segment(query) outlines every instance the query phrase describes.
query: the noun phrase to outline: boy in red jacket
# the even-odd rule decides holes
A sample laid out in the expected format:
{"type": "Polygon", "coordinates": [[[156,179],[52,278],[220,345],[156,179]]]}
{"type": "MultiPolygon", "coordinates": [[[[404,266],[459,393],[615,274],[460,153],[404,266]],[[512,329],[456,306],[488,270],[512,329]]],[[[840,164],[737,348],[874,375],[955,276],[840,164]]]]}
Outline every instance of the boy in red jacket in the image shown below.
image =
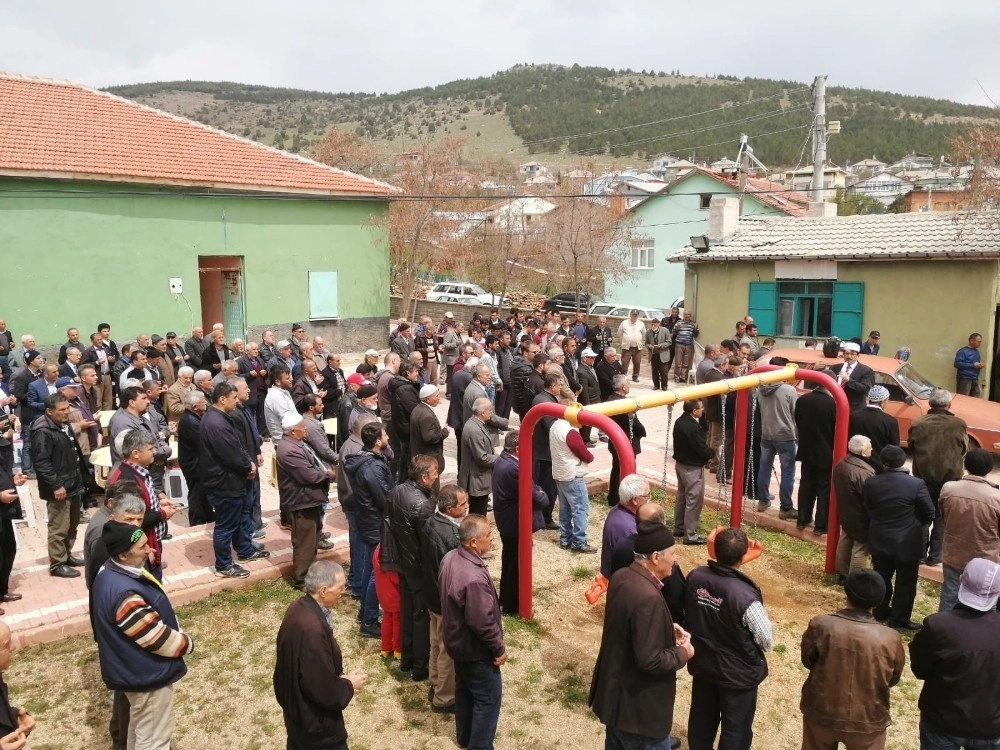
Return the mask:
{"type": "Polygon", "coordinates": [[[376,593],[378,601],[383,611],[381,630],[381,653],[382,657],[394,656],[397,660],[401,658],[401,623],[400,619],[401,599],[399,577],[398,573],[393,571],[383,571],[380,562],[380,545],[376,545],[373,555],[373,564],[376,593]]]}

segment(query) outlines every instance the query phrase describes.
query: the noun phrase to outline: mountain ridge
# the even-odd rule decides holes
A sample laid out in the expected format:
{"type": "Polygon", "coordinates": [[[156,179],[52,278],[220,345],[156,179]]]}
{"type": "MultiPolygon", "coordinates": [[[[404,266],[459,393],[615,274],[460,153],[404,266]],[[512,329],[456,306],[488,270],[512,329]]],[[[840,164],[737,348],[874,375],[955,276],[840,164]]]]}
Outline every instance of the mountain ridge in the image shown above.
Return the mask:
{"type": "MultiPolygon", "coordinates": [[[[104,90],[280,148],[308,154],[331,126],[346,129],[375,140],[392,141],[400,152],[425,139],[458,133],[468,137],[467,157],[519,160],[535,156],[564,163],[634,159],[647,160],[662,153],[708,161],[735,155],[740,133],[748,133],[756,156],[772,167],[801,164],[812,120],[810,85],[792,81],[727,76],[699,77],[672,72],[539,64],[518,66],[486,76],[386,94],[324,92],[221,81],[169,81],[108,87],[104,90]]],[[[875,155],[889,163],[913,151],[947,157],[953,140],[968,124],[996,117],[993,108],[869,89],[827,85],[827,119],[841,121],[841,133],[829,138],[828,153],[834,163],[852,162],[875,155]]]]}

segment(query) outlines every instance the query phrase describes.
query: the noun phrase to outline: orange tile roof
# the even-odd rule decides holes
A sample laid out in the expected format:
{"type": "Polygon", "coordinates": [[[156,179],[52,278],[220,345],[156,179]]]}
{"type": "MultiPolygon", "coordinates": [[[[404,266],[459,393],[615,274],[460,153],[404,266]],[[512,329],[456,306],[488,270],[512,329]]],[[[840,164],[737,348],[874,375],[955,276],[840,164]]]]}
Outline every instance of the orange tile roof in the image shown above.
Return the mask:
{"type": "Polygon", "coordinates": [[[245,139],[187,119],[77,84],[0,73],[0,175],[117,181],[302,194],[387,197],[396,192],[393,186],[245,139]]]}
{"type": "MultiPolygon", "coordinates": [[[[748,176],[746,180],[746,194],[754,198],[763,204],[771,207],[788,215],[799,217],[805,216],[808,210],[810,198],[805,194],[790,190],[783,184],[771,180],[752,177],[748,176]]],[[[708,176],[728,184],[739,189],[739,179],[726,174],[704,170],[698,170],[708,176]]]]}

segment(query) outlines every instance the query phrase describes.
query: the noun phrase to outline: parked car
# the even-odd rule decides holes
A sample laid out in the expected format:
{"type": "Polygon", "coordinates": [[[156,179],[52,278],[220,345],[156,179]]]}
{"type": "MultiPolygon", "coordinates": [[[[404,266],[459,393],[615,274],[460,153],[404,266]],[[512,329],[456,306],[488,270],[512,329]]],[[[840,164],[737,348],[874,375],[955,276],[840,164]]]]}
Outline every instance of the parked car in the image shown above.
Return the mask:
{"type": "Polygon", "coordinates": [[[448,281],[435,284],[426,294],[426,299],[433,301],[439,300],[442,296],[461,297],[475,297],[479,304],[498,307],[510,305],[510,298],[502,297],[488,293],[479,286],[468,282],[456,281],[448,281]]]}
{"type": "Polygon", "coordinates": [[[579,310],[586,312],[598,300],[585,292],[565,292],[551,296],[542,303],[542,309],[546,311],[553,310],[553,311],[574,313],[579,310]]]}
{"type": "Polygon", "coordinates": [[[639,310],[639,320],[650,320],[655,319],[660,320],[666,316],[663,310],[656,308],[652,308],[636,305],[625,305],[618,303],[598,303],[591,307],[589,314],[595,316],[624,317],[629,317],[631,310],[639,310]]]}
{"type": "Polygon", "coordinates": [[[475,305],[480,305],[482,304],[478,298],[473,296],[445,294],[438,297],[436,301],[441,302],[475,305]]]}
{"type": "MultiPolygon", "coordinates": [[[[890,357],[866,355],[859,355],[859,362],[871,367],[875,374],[876,383],[885,386],[889,392],[889,399],[884,405],[884,411],[898,421],[901,442],[905,447],[911,422],[929,410],[927,401],[936,386],[926,378],[909,362],[903,362],[890,357]]],[[[954,394],[950,411],[964,420],[968,426],[970,447],[981,447],[995,454],[1000,454],[1000,404],[987,400],[954,394]]],[[[773,357],[780,356],[802,367],[819,369],[840,364],[842,359],[824,357],[822,351],[790,348],[774,350],[757,361],[757,365],[768,364],[773,357]]]]}

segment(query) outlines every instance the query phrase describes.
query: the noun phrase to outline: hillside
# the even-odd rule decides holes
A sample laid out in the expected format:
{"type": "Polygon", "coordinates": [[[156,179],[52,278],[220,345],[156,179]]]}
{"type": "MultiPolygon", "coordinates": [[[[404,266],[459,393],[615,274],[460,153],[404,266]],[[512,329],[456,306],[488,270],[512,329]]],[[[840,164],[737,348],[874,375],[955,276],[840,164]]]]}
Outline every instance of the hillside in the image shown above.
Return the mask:
{"type": "MultiPolygon", "coordinates": [[[[812,118],[810,85],[799,82],[730,77],[700,78],[671,73],[553,65],[520,65],[494,75],[392,94],[332,93],[221,82],[163,82],[111,87],[110,92],[271,145],[306,154],[331,126],[353,130],[364,137],[393,142],[400,151],[419,139],[451,133],[468,137],[467,156],[474,158],[504,157],[518,162],[531,156],[567,163],[616,158],[646,159],[662,153],[708,160],[734,156],[740,132],[748,133],[758,158],[773,167],[799,164],[812,118]]],[[[951,140],[967,122],[996,116],[991,108],[870,90],[827,86],[828,120],[841,120],[842,132],[829,140],[829,157],[838,164],[873,156],[890,162],[912,151],[941,155],[949,153],[951,140]]]]}

